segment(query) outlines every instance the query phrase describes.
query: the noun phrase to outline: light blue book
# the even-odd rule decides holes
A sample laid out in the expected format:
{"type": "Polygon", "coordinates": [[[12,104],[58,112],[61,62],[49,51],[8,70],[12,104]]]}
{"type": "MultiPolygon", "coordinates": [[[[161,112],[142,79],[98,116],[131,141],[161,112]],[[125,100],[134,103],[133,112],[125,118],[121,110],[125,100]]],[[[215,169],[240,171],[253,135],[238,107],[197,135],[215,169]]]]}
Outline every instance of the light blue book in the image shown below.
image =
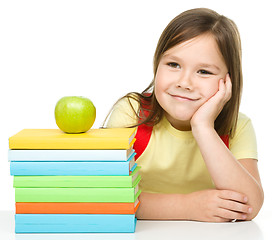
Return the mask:
{"type": "Polygon", "coordinates": [[[99,176],[127,176],[137,167],[134,156],[137,154],[133,153],[127,161],[119,162],[34,162],[10,161],[10,174],[16,176],[88,176],[92,175],[99,176]]]}
{"type": "Polygon", "coordinates": [[[131,146],[131,148],[127,150],[123,149],[119,150],[120,149],[108,150],[8,150],[8,160],[11,161],[127,161],[134,152],[134,150],[131,146]]]}
{"type": "Polygon", "coordinates": [[[130,215],[124,214],[15,214],[15,233],[131,233],[135,232],[135,229],[137,220],[134,214],[130,215]]]}

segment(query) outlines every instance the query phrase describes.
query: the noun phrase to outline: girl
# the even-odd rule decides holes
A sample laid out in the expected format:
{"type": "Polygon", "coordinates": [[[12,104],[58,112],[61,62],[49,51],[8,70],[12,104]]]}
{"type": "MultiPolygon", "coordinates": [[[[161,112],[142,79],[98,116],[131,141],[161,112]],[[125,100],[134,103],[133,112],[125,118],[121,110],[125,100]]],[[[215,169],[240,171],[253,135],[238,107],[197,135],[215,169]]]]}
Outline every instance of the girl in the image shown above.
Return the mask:
{"type": "Polygon", "coordinates": [[[173,219],[215,222],[223,222],[239,220],[251,220],[257,215],[262,205],[264,197],[257,165],[257,154],[255,133],[250,119],[239,111],[242,86],[241,49],[239,33],[234,22],[227,18],[209,9],[191,9],[182,13],[172,20],[161,35],[154,56],[154,78],[150,85],[141,93],[129,93],[115,104],[107,123],[107,128],[118,127],[137,127],[135,149],[139,156],[137,162],[141,169],[142,180],[139,186],[143,191],[139,198],[141,203],[137,213],[137,219],[173,219]]]}

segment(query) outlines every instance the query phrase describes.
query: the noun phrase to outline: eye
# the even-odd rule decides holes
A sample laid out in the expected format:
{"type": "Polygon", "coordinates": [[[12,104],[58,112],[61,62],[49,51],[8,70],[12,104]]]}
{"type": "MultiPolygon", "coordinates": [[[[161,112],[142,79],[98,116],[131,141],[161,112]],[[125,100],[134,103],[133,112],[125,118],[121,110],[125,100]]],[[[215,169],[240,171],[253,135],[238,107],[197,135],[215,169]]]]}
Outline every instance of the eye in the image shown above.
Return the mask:
{"type": "Polygon", "coordinates": [[[197,72],[204,75],[210,75],[214,74],[210,72],[202,69],[197,72]]]}
{"type": "Polygon", "coordinates": [[[170,62],[166,64],[172,68],[175,68],[180,69],[181,68],[179,64],[174,62],[170,62]]]}

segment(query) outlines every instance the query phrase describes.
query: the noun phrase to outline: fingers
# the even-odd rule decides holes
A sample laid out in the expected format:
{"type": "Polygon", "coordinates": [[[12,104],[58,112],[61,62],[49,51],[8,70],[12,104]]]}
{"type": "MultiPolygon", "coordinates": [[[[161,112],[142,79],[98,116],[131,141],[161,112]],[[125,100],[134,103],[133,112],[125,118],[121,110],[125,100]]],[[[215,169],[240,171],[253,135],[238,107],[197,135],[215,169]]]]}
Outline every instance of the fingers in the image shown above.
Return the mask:
{"type": "Polygon", "coordinates": [[[252,211],[252,207],[246,204],[248,200],[246,196],[243,194],[236,192],[227,190],[224,190],[220,191],[219,196],[221,200],[218,206],[218,210],[217,214],[221,217],[231,220],[232,219],[245,220],[247,217],[252,211]]]}
{"type": "Polygon", "coordinates": [[[192,195],[193,199],[197,199],[200,201],[195,205],[198,213],[194,219],[202,221],[213,222],[229,222],[235,219],[240,220],[247,220],[250,212],[252,212],[252,208],[247,204],[248,201],[247,196],[241,193],[229,190],[219,190],[213,189],[215,190],[207,190],[196,192],[192,195]],[[206,204],[198,204],[203,201],[206,204]]]}
{"type": "Polygon", "coordinates": [[[229,210],[238,212],[245,213],[247,214],[252,212],[252,208],[249,205],[240,203],[235,201],[227,200],[229,201],[224,201],[224,205],[220,207],[224,208],[229,209],[229,210]]]}
{"type": "Polygon", "coordinates": [[[246,220],[247,216],[247,214],[239,212],[232,211],[228,209],[221,208],[219,209],[218,210],[218,214],[219,216],[229,220],[235,219],[240,220],[246,220]]]}
{"type": "Polygon", "coordinates": [[[226,101],[229,101],[231,97],[232,93],[232,85],[231,80],[229,74],[229,72],[226,76],[225,80],[226,90],[226,101]]]}
{"type": "Polygon", "coordinates": [[[223,100],[224,104],[230,100],[232,93],[232,85],[231,80],[229,74],[227,74],[225,78],[226,79],[220,79],[219,84],[219,92],[221,92],[222,102],[223,100]]]}
{"type": "Polygon", "coordinates": [[[241,193],[229,190],[221,190],[219,193],[219,197],[222,199],[236,201],[236,202],[245,203],[243,204],[247,203],[248,199],[247,196],[241,193]]]}

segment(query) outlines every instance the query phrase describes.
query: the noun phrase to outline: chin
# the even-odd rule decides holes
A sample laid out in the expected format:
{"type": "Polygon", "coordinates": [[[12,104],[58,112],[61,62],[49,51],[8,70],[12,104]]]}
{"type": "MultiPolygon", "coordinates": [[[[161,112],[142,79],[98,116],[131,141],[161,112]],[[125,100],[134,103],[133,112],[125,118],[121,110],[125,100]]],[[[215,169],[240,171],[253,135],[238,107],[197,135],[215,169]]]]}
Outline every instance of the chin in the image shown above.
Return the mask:
{"type": "Polygon", "coordinates": [[[168,112],[168,116],[170,115],[172,119],[176,120],[174,121],[190,122],[193,116],[194,115],[189,113],[185,114],[177,113],[169,114],[168,112]]]}
{"type": "Polygon", "coordinates": [[[185,121],[190,121],[192,118],[195,112],[189,111],[188,110],[184,111],[180,110],[181,111],[176,111],[171,114],[176,120],[185,121]]]}
{"type": "Polygon", "coordinates": [[[187,116],[189,117],[185,116],[179,116],[181,117],[177,116],[175,119],[179,121],[186,122],[190,122],[192,118],[192,116],[187,116]]]}

